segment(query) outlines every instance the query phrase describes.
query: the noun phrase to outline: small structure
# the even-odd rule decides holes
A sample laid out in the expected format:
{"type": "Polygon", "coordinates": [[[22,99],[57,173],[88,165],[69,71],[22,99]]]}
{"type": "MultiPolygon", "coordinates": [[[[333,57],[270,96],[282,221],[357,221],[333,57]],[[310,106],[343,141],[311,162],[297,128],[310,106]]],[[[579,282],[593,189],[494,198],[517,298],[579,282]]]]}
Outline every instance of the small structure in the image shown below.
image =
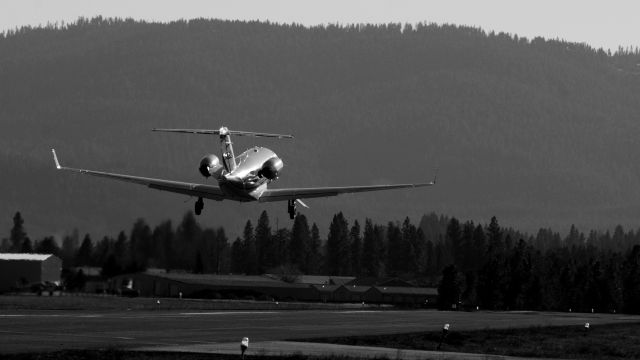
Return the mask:
{"type": "Polygon", "coordinates": [[[5,292],[14,289],[19,289],[27,287],[31,285],[49,283],[59,285],[62,268],[62,260],[56,256],[51,254],[10,253],[0,253],[0,292],[5,292]]]}
{"type": "Polygon", "coordinates": [[[313,288],[316,289],[318,296],[318,300],[322,302],[331,302],[335,301],[333,295],[335,291],[336,290],[341,286],[339,285],[326,285],[322,284],[324,285],[312,285],[313,288]]]}
{"type": "Polygon", "coordinates": [[[96,267],[82,266],[84,267],[76,267],[70,268],[71,272],[76,274],[81,271],[85,278],[84,286],[80,290],[86,293],[90,293],[101,294],[106,293],[108,289],[108,284],[106,280],[101,276],[102,268],[96,267]]]}

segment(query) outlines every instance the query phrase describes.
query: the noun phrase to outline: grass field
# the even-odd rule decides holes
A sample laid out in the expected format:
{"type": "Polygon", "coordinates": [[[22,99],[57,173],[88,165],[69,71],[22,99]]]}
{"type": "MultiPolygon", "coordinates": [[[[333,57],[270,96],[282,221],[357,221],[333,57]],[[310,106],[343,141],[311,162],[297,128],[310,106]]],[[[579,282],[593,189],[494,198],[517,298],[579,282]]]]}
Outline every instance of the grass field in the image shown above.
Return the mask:
{"type": "MultiPolygon", "coordinates": [[[[518,329],[463,331],[450,330],[442,344],[441,350],[446,351],[470,353],[479,353],[529,357],[579,359],[640,359],[640,323],[628,323],[593,326],[586,332],[583,326],[538,327],[518,329]]],[[[308,339],[299,341],[305,341],[366,346],[376,346],[405,349],[428,350],[436,350],[442,336],[442,332],[425,332],[404,334],[339,338],[308,339]]]]}
{"type": "Polygon", "coordinates": [[[362,304],[337,304],[315,303],[283,302],[240,300],[210,300],[166,298],[131,298],[112,296],[90,295],[69,295],[60,296],[10,295],[0,295],[0,311],[5,310],[89,310],[93,311],[108,310],[296,310],[362,308],[362,304]]]}
{"type": "MultiPolygon", "coordinates": [[[[74,350],[72,351],[63,351],[47,353],[40,353],[4,355],[3,359],[10,360],[117,360],[201,360],[237,360],[241,357],[237,355],[207,354],[179,353],[147,352],[136,352],[117,350],[74,350]]],[[[311,359],[302,355],[293,355],[291,356],[279,356],[278,359],[291,360],[311,359]]],[[[276,358],[257,355],[245,356],[247,360],[273,360],[276,358]]],[[[354,358],[340,357],[332,356],[334,357],[323,357],[321,360],[348,360],[354,358]]],[[[316,359],[320,360],[320,358],[310,358],[316,359]]]]}

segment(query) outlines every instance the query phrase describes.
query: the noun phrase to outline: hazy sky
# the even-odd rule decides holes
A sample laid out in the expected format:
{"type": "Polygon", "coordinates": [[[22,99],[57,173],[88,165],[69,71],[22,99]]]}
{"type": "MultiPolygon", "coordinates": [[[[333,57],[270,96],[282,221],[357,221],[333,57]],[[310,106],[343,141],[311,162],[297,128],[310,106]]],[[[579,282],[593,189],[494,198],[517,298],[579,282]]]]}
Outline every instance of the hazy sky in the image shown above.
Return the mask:
{"type": "Polygon", "coordinates": [[[640,46],[640,0],[611,0],[605,1],[579,0],[445,0],[441,1],[417,0],[328,0],[316,1],[294,0],[227,0],[183,0],[179,1],[137,0],[0,0],[0,31],[11,29],[24,25],[35,25],[65,21],[70,22],[81,16],[127,17],[165,22],[178,19],[205,18],[252,20],[269,20],[273,22],[298,23],[309,25],[332,23],[378,23],[397,22],[406,23],[431,22],[478,26],[486,30],[502,31],[532,38],[538,36],[588,43],[592,46],[615,49],[619,46],[640,46]]]}

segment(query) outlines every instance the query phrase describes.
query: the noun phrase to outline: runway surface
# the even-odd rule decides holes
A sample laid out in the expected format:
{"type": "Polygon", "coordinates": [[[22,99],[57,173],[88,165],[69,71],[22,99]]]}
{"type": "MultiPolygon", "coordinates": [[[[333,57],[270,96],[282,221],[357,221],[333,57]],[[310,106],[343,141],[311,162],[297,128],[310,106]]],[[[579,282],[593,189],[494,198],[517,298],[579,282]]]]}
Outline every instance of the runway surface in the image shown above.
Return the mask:
{"type": "MultiPolygon", "coordinates": [[[[255,354],[276,357],[303,355],[307,357],[341,358],[378,359],[426,360],[428,359],[447,360],[540,360],[540,358],[532,358],[466,353],[443,351],[432,351],[401,349],[378,347],[341,345],[303,342],[279,341],[266,341],[252,344],[245,354],[249,357],[255,354]]],[[[231,343],[200,344],[185,346],[177,346],[142,348],[135,349],[141,351],[160,351],[176,353],[223,354],[237,355],[240,353],[237,342],[231,343]]]]}
{"type": "Polygon", "coordinates": [[[629,322],[640,322],[640,316],[605,314],[515,312],[443,312],[430,310],[410,311],[356,311],[311,310],[307,311],[133,311],[90,312],[86,311],[0,311],[0,353],[34,352],[78,348],[104,348],[109,347],[126,348],[180,346],[202,344],[239,342],[242,337],[249,337],[252,342],[321,337],[395,333],[440,330],[445,323],[451,324],[451,330],[520,327],[554,325],[569,325],[584,326],[585,321],[594,326],[604,323],[629,322]]]}

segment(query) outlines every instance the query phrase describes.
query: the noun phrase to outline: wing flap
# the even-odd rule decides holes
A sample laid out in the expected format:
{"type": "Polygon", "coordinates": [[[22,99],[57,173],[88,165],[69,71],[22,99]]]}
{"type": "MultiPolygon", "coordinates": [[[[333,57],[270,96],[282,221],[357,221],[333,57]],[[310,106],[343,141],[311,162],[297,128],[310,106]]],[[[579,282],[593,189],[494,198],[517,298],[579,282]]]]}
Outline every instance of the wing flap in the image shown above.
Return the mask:
{"type": "Polygon", "coordinates": [[[426,183],[378,185],[368,186],[325,187],[305,188],[271,189],[267,189],[262,195],[259,200],[261,202],[281,201],[295,199],[312,198],[336,196],[342,194],[374,191],[378,191],[407,188],[414,188],[435,185],[434,181],[426,183]]]}

